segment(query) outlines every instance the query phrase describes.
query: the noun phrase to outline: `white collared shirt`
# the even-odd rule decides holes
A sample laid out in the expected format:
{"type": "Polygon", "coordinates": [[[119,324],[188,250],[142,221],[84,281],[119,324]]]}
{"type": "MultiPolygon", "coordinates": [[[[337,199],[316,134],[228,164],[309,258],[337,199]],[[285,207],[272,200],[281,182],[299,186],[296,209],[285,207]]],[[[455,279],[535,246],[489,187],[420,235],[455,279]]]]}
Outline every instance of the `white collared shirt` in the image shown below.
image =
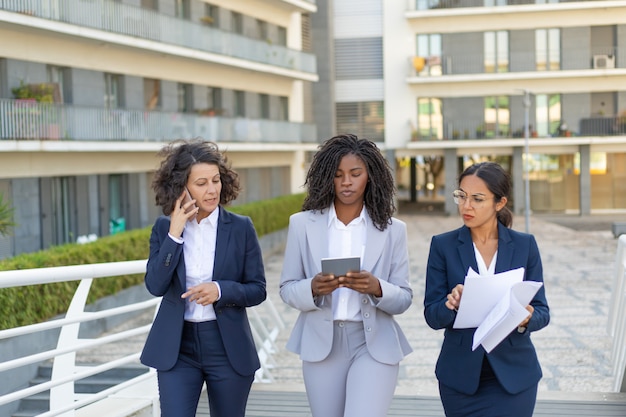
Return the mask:
{"type": "MultiPolygon", "coordinates": [[[[334,205],[333,203],[329,208],[328,225],[328,237],[329,257],[350,257],[357,256],[361,258],[361,269],[362,265],[365,245],[368,216],[364,206],[358,218],[351,221],[348,225],[344,225],[337,217],[334,205]]],[[[358,292],[348,288],[339,288],[332,292],[333,320],[358,321],[362,321],[360,306],[360,297],[358,292]]]]}
{"type": "MultiPolygon", "coordinates": [[[[215,257],[217,233],[217,228],[219,216],[219,208],[216,208],[209,216],[201,220],[199,223],[195,220],[189,221],[185,224],[183,249],[186,271],[186,290],[199,284],[212,281],[215,257]]],[[[185,308],[184,319],[187,321],[197,322],[215,320],[216,318],[215,312],[212,304],[204,306],[195,302],[186,301],[185,308]]]]}
{"type": "Polygon", "coordinates": [[[493,257],[489,266],[487,266],[482,256],[474,243],[473,244],[474,250],[478,268],[479,269],[478,273],[482,276],[488,276],[495,275],[495,268],[497,257],[497,250],[493,257]]]}

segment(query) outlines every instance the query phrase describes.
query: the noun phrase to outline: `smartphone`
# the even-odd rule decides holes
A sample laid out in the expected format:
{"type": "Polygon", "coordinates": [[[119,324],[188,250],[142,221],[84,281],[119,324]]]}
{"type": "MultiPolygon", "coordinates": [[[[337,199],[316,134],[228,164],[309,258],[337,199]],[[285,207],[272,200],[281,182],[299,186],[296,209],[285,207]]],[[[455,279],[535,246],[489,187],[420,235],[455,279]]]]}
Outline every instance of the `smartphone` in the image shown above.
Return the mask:
{"type": "MultiPolygon", "coordinates": [[[[185,196],[184,196],[182,204],[184,205],[193,200],[187,188],[185,186],[185,196]]],[[[188,212],[192,210],[195,210],[197,207],[194,202],[194,204],[185,212],[188,212]]],[[[191,219],[195,219],[195,214],[190,218],[191,219]]]]}

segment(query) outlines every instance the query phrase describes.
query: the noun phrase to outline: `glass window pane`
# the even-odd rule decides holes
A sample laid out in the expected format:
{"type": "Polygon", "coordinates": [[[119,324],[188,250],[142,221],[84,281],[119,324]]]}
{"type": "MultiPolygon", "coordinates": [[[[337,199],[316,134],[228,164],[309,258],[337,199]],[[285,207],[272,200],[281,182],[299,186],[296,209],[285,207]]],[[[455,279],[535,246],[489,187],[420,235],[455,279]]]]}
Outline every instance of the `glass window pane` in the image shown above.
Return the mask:
{"type": "Polygon", "coordinates": [[[484,32],[484,71],[487,73],[491,73],[495,72],[496,54],[496,47],[495,32],[484,32]]]}
{"type": "Polygon", "coordinates": [[[536,65],[536,71],[545,71],[547,68],[547,34],[545,29],[538,29],[535,33],[535,43],[536,65]]]}

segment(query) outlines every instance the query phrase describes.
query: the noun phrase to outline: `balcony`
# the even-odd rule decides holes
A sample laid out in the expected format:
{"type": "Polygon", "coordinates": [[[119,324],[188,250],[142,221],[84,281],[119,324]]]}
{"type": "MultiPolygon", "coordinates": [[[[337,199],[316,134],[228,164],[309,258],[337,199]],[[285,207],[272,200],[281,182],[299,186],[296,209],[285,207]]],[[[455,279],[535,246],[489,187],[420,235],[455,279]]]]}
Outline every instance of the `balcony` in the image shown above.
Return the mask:
{"type": "MultiPolygon", "coordinates": [[[[537,0],[408,0],[408,10],[420,10],[454,9],[459,8],[506,6],[529,5],[537,5],[537,0]]],[[[545,4],[562,3],[568,3],[579,2],[582,0],[561,0],[551,1],[547,0],[545,4]]]]}
{"type": "MultiPolygon", "coordinates": [[[[444,120],[442,125],[430,127],[413,129],[410,141],[415,142],[447,140],[504,139],[511,138],[524,138],[525,134],[523,123],[518,123],[513,125],[490,123],[474,120],[444,120]]],[[[529,126],[529,137],[533,138],[544,137],[559,138],[582,137],[595,137],[626,136],[626,113],[620,116],[604,117],[594,117],[582,118],[572,126],[560,125],[557,121],[548,126],[542,126],[538,129],[547,133],[538,133],[535,126],[529,126]]]]}
{"type": "Polygon", "coordinates": [[[267,143],[317,143],[316,125],[284,121],[221,117],[169,112],[117,109],[93,108],[57,104],[39,103],[29,100],[0,99],[0,140],[57,140],[80,141],[115,141],[166,142],[176,139],[187,139],[198,138],[218,142],[267,143]]]}
{"type": "MultiPolygon", "coordinates": [[[[249,38],[233,33],[157,13],[154,11],[132,6],[109,0],[69,0],[63,1],[41,0],[0,0],[0,10],[16,13],[24,16],[44,19],[57,22],[62,25],[51,26],[32,20],[20,19],[18,24],[71,35],[122,43],[126,46],[139,47],[135,41],[131,42],[118,38],[107,36],[103,38],[89,32],[69,30],[62,24],[67,24],[130,37],[161,43],[253,62],[311,74],[316,74],[316,60],[314,55],[297,50],[249,38]]],[[[18,19],[7,19],[12,23],[17,23],[18,19]]],[[[143,48],[150,47],[144,43],[143,48]]]]}
{"type": "Polygon", "coordinates": [[[544,74],[552,76],[556,71],[583,70],[611,70],[619,68],[620,64],[616,58],[620,56],[626,56],[626,47],[615,47],[608,46],[594,49],[593,53],[569,50],[563,51],[546,52],[544,56],[551,56],[551,60],[538,60],[535,51],[529,52],[511,52],[508,56],[494,57],[486,57],[481,54],[460,54],[423,57],[411,55],[408,59],[408,71],[409,77],[438,77],[450,75],[485,74],[495,76],[527,72],[537,73],[533,76],[540,76],[544,74]]]}

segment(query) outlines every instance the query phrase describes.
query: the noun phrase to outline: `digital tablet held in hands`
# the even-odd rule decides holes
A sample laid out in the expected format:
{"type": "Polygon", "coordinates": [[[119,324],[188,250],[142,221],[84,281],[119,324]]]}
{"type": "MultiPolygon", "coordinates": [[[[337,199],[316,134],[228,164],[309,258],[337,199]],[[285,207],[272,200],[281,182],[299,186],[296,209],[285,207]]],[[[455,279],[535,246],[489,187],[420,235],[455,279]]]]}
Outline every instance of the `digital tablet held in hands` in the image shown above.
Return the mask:
{"type": "Polygon", "coordinates": [[[344,258],[322,258],[321,262],[322,274],[332,274],[337,277],[346,275],[347,272],[356,272],[360,271],[360,257],[348,257],[344,258]]]}

